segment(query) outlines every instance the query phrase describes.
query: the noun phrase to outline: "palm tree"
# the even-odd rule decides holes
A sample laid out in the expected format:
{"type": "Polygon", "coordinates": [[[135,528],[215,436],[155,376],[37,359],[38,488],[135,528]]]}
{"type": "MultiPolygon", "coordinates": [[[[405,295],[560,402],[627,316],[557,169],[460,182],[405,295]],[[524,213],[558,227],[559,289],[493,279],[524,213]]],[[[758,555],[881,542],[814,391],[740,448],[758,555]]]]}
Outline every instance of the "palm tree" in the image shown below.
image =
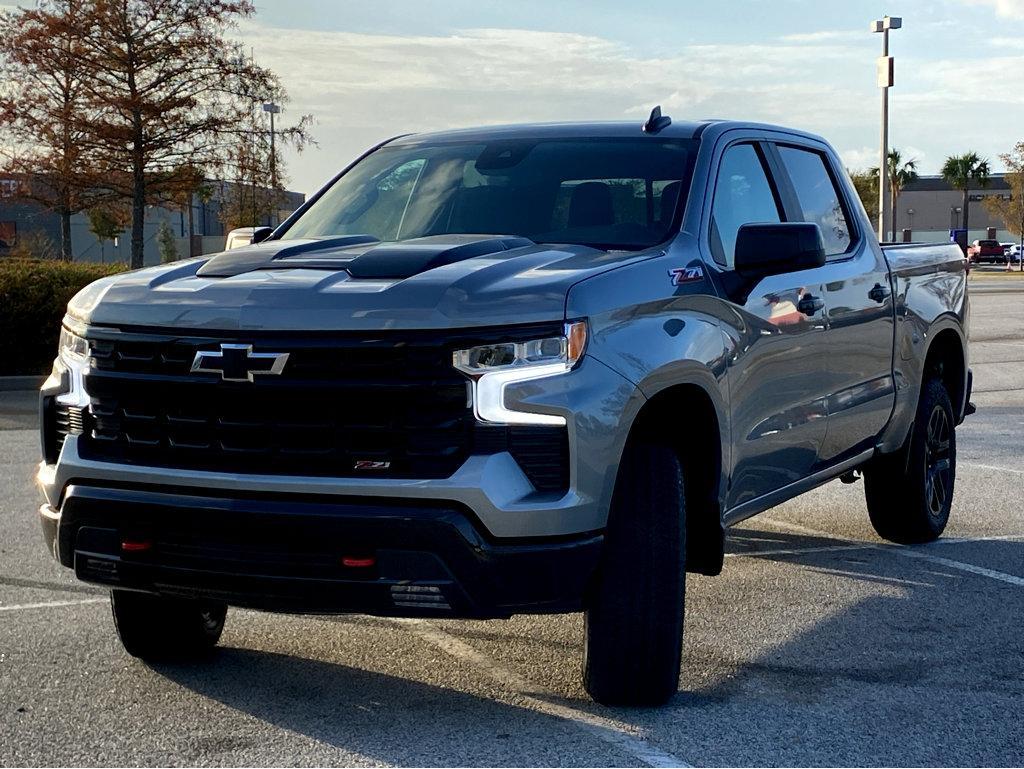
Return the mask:
{"type": "Polygon", "coordinates": [[[971,181],[975,181],[982,187],[986,187],[989,181],[990,173],[989,165],[987,160],[982,160],[974,151],[958,156],[951,156],[946,159],[941,172],[943,179],[953,187],[962,191],[963,198],[962,207],[963,214],[962,227],[967,232],[969,219],[969,198],[968,189],[971,181]]]}
{"type": "Polygon", "coordinates": [[[897,204],[899,195],[904,187],[917,179],[916,159],[909,159],[903,163],[900,151],[896,149],[888,151],[887,162],[887,175],[890,188],[892,220],[892,241],[897,240],[897,204]]]}

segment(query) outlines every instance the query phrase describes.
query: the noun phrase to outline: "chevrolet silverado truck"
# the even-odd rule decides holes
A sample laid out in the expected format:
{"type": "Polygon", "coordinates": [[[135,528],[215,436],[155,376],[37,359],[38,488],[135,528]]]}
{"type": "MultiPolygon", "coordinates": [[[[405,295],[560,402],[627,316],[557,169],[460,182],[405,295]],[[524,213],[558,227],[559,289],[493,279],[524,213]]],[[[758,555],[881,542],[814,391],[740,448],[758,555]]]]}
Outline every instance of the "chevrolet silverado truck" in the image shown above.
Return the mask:
{"type": "Polygon", "coordinates": [[[863,480],[870,520],[881,538],[909,545],[939,538],[950,514],[956,467],[955,428],[970,411],[965,260],[956,245],[880,246],[839,158],[824,140],[800,131],[743,122],[673,122],[657,110],[646,123],[519,125],[400,136],[368,150],[277,228],[255,232],[253,244],[222,253],[104,278],[86,287],[69,303],[56,363],[42,390],[41,522],[52,555],[82,580],[109,587],[117,633],[128,653],[146,660],[207,655],[219,639],[228,605],[297,613],[352,613],[425,618],[505,618],[518,613],[585,612],[584,684],[596,701],[625,704],[661,704],[676,692],[680,669],[686,572],[715,575],[722,570],[726,527],[836,478],[863,480]]]}

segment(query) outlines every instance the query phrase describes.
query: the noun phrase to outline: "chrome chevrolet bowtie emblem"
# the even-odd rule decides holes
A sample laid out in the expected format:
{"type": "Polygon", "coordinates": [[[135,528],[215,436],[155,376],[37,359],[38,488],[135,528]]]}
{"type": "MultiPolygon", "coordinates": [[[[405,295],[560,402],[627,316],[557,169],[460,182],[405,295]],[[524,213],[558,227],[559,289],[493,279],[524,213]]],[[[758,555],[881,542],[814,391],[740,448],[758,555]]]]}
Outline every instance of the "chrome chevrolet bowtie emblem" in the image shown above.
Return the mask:
{"type": "Polygon", "coordinates": [[[200,351],[196,353],[191,368],[191,372],[213,373],[220,374],[224,381],[254,382],[254,375],[280,375],[289,357],[289,353],[252,353],[252,345],[240,344],[220,344],[220,351],[200,351]]]}

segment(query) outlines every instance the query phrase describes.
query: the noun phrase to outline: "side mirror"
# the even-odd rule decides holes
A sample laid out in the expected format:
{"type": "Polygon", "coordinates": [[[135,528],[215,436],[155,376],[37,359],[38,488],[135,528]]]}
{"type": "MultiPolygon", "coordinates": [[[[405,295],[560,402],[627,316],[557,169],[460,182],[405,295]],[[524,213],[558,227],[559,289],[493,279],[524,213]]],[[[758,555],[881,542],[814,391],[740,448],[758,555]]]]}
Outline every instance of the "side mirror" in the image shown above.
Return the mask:
{"type": "Polygon", "coordinates": [[[264,226],[254,228],[251,242],[254,244],[259,243],[267,239],[273,232],[273,228],[264,226]]]}
{"type": "Polygon", "coordinates": [[[743,277],[759,278],[771,275],[787,273],[823,266],[826,260],[823,242],[819,226],[814,223],[787,222],[783,223],[755,223],[742,225],[738,231],[735,247],[734,269],[743,277]]]}

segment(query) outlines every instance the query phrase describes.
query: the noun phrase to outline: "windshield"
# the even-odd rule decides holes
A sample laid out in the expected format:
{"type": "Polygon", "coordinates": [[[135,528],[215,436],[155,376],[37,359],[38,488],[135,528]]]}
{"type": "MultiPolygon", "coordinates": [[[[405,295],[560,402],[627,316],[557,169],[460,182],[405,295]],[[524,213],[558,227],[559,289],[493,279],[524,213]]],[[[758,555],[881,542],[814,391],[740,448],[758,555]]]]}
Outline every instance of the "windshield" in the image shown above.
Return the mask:
{"type": "Polygon", "coordinates": [[[426,236],[449,234],[485,234],[522,236],[539,243],[566,243],[633,251],[667,240],[677,208],[681,209],[697,145],[696,140],[668,140],[640,137],[624,139],[504,140],[487,143],[446,143],[385,147],[366,157],[339,179],[281,236],[286,239],[368,234],[382,241],[399,241],[426,236]]]}

